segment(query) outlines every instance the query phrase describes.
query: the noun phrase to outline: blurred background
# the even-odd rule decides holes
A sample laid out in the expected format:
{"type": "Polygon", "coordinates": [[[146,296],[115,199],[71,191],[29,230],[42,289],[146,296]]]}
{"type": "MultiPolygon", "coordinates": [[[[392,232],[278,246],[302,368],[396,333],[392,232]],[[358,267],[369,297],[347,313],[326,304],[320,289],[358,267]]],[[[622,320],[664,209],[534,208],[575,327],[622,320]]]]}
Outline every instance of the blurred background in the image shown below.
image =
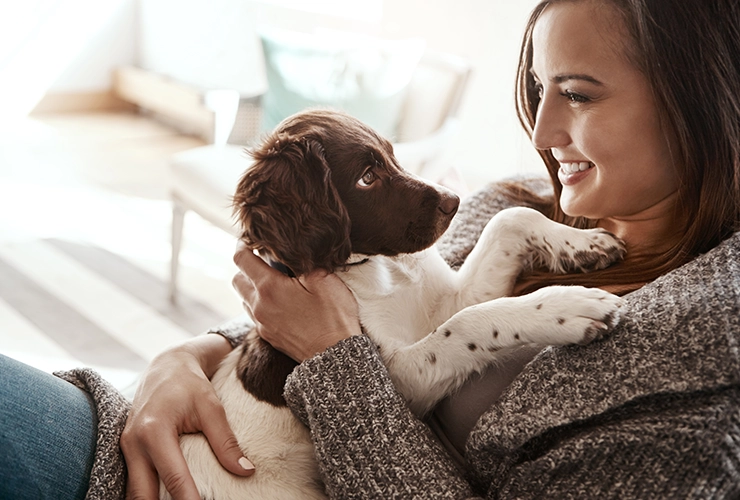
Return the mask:
{"type": "Polygon", "coordinates": [[[160,351],[242,312],[231,287],[234,231],[225,226],[227,202],[211,201],[219,189],[228,190],[234,174],[249,165],[240,150],[272,127],[277,114],[313,101],[354,111],[394,141],[401,162],[417,174],[449,185],[464,195],[492,181],[516,175],[543,172],[514,112],[514,77],[521,35],[534,0],[33,0],[0,3],[0,352],[49,371],[83,365],[96,367],[122,388],[160,351]],[[183,218],[176,290],[171,285],[173,205],[183,218]],[[440,83],[451,66],[451,83],[440,83]]]}

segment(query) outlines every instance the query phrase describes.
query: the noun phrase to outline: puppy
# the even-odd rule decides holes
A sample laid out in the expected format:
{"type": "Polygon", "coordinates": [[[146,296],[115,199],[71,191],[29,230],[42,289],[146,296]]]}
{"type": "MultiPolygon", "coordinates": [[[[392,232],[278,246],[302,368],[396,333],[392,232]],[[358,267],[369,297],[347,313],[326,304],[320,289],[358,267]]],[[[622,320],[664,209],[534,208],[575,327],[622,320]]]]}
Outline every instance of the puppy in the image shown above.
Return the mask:
{"type": "MultiPolygon", "coordinates": [[[[416,414],[423,417],[438,401],[458,388],[469,376],[493,363],[505,348],[530,343],[545,345],[587,343],[617,323],[620,298],[600,290],[580,287],[547,287],[522,297],[506,297],[523,269],[536,264],[558,272],[604,268],[624,255],[623,243],[600,229],[579,230],[553,222],[538,212],[527,208],[506,209],[493,217],[460,270],[453,272],[431,245],[444,233],[458,209],[458,196],[405,172],[394,158],[392,145],[361,122],[340,112],[313,110],[297,114],[282,122],[260,147],[251,152],[254,162],[239,182],[234,199],[235,212],[242,227],[244,241],[285,272],[298,276],[318,268],[337,273],[357,297],[362,327],[377,345],[396,387],[416,414]]],[[[224,361],[212,380],[244,453],[257,467],[252,478],[235,477],[220,466],[203,435],[182,435],[180,444],[203,499],[253,498],[274,499],[325,498],[308,430],[292,415],[282,396],[283,384],[296,363],[251,333],[224,361]]],[[[161,498],[170,498],[161,486],[161,498]]]]}

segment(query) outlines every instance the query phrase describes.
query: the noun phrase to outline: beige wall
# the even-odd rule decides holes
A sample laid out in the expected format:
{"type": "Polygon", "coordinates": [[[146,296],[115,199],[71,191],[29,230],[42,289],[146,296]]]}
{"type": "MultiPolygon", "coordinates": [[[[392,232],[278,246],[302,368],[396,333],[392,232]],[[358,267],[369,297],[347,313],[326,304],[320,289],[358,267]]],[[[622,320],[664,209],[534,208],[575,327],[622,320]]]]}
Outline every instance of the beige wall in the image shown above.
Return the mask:
{"type": "Polygon", "coordinates": [[[462,129],[445,160],[460,169],[471,187],[496,179],[540,168],[527,138],[521,131],[515,114],[513,97],[515,71],[522,32],[528,15],[537,0],[390,0],[385,2],[384,29],[388,34],[398,36],[405,34],[425,37],[431,48],[450,51],[466,58],[473,63],[475,69],[462,110],[462,129]]]}

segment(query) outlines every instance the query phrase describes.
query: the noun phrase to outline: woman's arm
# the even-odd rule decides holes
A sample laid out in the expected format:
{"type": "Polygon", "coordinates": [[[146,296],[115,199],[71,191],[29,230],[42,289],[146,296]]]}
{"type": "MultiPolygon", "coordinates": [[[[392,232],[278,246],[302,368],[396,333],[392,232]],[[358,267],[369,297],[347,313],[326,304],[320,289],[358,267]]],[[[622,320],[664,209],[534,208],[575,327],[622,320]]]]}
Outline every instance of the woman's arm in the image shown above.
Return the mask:
{"type": "Polygon", "coordinates": [[[230,341],[219,335],[204,335],[163,352],[154,359],[144,374],[136,393],[120,442],[128,469],[127,490],[129,498],[158,499],[159,481],[160,477],[169,492],[177,499],[196,499],[200,498],[181,451],[178,436],[184,433],[203,432],[222,465],[233,474],[248,476],[254,473],[254,468],[243,456],[225,417],[225,413],[209,379],[222,359],[231,349],[230,341]]]}
{"type": "Polygon", "coordinates": [[[284,395],[291,409],[309,426],[327,491],[331,498],[352,498],[362,491],[362,498],[469,498],[473,496],[471,488],[450,457],[434,437],[430,429],[413,415],[394,386],[374,344],[364,335],[342,341],[298,366],[288,379],[284,395]]]}

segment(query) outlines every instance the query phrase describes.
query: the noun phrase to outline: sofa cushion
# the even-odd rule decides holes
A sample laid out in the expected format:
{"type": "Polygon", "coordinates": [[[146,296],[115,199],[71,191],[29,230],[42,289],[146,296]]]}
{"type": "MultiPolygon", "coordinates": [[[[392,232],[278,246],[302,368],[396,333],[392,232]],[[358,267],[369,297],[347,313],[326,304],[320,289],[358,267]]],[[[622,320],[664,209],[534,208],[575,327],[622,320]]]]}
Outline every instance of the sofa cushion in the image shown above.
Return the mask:
{"type": "Polygon", "coordinates": [[[271,131],[282,119],[308,107],[326,107],[342,109],[368,124],[382,135],[392,140],[396,134],[408,85],[425,48],[424,40],[412,39],[391,41],[360,35],[326,31],[316,34],[285,31],[263,31],[260,35],[264,55],[268,90],[264,97],[262,127],[263,132],[271,131]]]}

